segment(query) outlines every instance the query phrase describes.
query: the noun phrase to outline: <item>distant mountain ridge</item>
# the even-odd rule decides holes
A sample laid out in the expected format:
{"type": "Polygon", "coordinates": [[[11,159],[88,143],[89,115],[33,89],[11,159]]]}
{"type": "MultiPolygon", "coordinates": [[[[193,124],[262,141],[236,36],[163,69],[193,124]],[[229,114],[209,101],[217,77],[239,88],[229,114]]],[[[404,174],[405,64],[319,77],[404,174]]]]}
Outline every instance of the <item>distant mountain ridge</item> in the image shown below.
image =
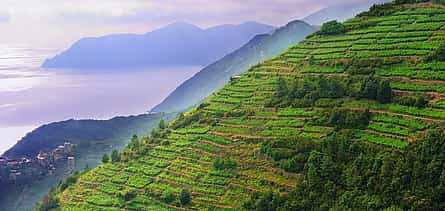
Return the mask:
{"type": "Polygon", "coordinates": [[[45,68],[65,68],[88,69],[106,69],[135,68],[149,66],[201,65],[207,65],[221,58],[246,43],[253,37],[258,34],[269,33],[275,28],[272,26],[255,22],[246,22],[238,25],[233,25],[227,24],[203,29],[191,24],[185,23],[177,23],[171,24],[157,30],[140,35],[136,34],[116,34],[93,38],[83,38],[72,45],[69,49],[54,57],[45,61],[41,66],[45,68]]]}
{"type": "Polygon", "coordinates": [[[174,91],[161,103],[153,108],[152,111],[157,112],[172,112],[186,109],[193,106],[207,97],[213,92],[221,87],[233,76],[240,74],[253,65],[277,54],[289,46],[302,40],[308,35],[319,29],[302,21],[297,20],[291,22],[275,31],[271,35],[267,34],[257,35],[246,44],[237,50],[218,61],[206,67],[191,78],[183,83],[174,91]]]}
{"type": "Polygon", "coordinates": [[[359,0],[359,1],[342,4],[340,4],[333,6],[324,8],[302,19],[310,24],[315,25],[321,25],[326,22],[332,20],[344,21],[353,17],[361,12],[366,11],[374,4],[379,4],[389,2],[392,0],[359,0]]]}

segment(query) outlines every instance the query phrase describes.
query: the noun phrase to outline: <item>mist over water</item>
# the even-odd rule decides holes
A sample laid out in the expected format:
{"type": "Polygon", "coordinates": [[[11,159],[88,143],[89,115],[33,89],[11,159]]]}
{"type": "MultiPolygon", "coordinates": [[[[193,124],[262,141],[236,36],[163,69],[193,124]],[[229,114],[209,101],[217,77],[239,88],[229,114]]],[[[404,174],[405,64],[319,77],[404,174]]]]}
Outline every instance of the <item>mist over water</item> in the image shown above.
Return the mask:
{"type": "Polygon", "coordinates": [[[107,119],[116,116],[131,115],[144,113],[161,101],[182,82],[189,78],[202,68],[197,66],[147,68],[124,70],[78,70],[44,69],[38,67],[44,59],[53,55],[56,51],[52,49],[30,49],[23,46],[0,46],[0,95],[0,155],[33,128],[52,122],[70,119],[107,119]]]}

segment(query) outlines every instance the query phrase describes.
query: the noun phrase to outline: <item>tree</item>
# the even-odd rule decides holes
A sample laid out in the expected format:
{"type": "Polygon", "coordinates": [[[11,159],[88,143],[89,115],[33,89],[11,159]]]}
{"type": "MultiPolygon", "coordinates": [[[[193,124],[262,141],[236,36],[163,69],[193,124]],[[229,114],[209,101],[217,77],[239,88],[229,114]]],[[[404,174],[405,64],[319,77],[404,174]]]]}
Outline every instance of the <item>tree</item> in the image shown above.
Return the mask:
{"type": "Polygon", "coordinates": [[[272,99],[268,104],[270,104],[267,106],[277,106],[287,104],[287,99],[289,92],[287,81],[281,77],[277,79],[277,91],[272,99]]]}
{"type": "Polygon", "coordinates": [[[277,94],[277,98],[283,99],[283,98],[287,96],[288,92],[288,88],[286,80],[280,77],[278,80],[278,83],[277,88],[278,86],[277,94]]]}
{"type": "Polygon", "coordinates": [[[102,158],[102,163],[108,163],[110,158],[109,159],[109,155],[105,154],[104,154],[102,158]]]}
{"type": "Polygon", "coordinates": [[[353,129],[351,128],[359,129],[363,129],[367,127],[371,118],[371,114],[369,110],[370,109],[360,110],[352,110],[338,109],[334,109],[331,113],[329,118],[329,122],[330,124],[338,129],[342,129],[346,128],[353,129]]]}
{"type": "Polygon", "coordinates": [[[299,85],[298,81],[294,81],[296,82],[292,83],[290,90],[289,96],[289,100],[294,100],[298,98],[299,98],[298,93],[299,89],[299,85]]]}
{"type": "Polygon", "coordinates": [[[111,156],[111,161],[114,162],[119,162],[120,160],[120,156],[118,151],[117,150],[113,150],[111,156]]]}
{"type": "Polygon", "coordinates": [[[429,103],[427,102],[429,101],[425,100],[425,96],[423,95],[420,95],[416,96],[415,106],[419,108],[425,108],[425,106],[429,103]]]}
{"type": "Polygon", "coordinates": [[[323,24],[319,32],[320,35],[335,35],[344,34],[346,31],[346,27],[341,23],[335,20],[331,21],[330,21],[323,24]]]}
{"type": "Polygon", "coordinates": [[[166,126],[165,122],[162,118],[159,123],[159,128],[161,129],[165,129],[166,127],[166,126]]]}
{"type": "Polygon", "coordinates": [[[321,176],[321,172],[320,167],[322,163],[323,158],[323,154],[317,151],[312,151],[310,154],[308,159],[304,168],[305,172],[305,177],[308,182],[309,187],[313,188],[317,191],[321,191],[319,188],[319,186],[324,183],[322,183],[323,179],[321,176]]]}
{"type": "Polygon", "coordinates": [[[369,76],[364,78],[361,84],[361,87],[359,95],[360,95],[360,98],[364,98],[372,100],[375,100],[377,97],[377,93],[379,88],[380,80],[376,78],[373,76],[369,76]]]}
{"type": "Polygon", "coordinates": [[[392,93],[392,89],[389,81],[385,80],[380,82],[379,87],[377,91],[377,100],[381,103],[388,103],[392,101],[392,97],[393,97],[392,93]]]}
{"type": "Polygon", "coordinates": [[[180,194],[180,201],[182,205],[188,205],[191,201],[191,195],[190,191],[186,189],[182,189],[181,193],[180,194]]]}
{"type": "Polygon", "coordinates": [[[129,146],[130,148],[134,150],[138,148],[139,148],[140,144],[138,138],[138,136],[137,135],[133,135],[130,141],[129,146]]]}

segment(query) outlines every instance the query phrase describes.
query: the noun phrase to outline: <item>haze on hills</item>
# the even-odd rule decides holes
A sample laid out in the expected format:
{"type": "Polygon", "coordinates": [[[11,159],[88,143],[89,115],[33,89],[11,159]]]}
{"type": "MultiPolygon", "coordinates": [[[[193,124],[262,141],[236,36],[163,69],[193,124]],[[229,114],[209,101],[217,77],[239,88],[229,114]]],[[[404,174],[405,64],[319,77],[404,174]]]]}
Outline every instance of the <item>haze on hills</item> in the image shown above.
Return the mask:
{"type": "Polygon", "coordinates": [[[183,83],[164,100],[158,105],[151,110],[157,112],[173,112],[183,110],[193,106],[208,97],[211,93],[220,88],[233,76],[240,74],[255,64],[273,56],[284,50],[289,46],[302,40],[311,33],[315,32],[318,28],[301,21],[296,20],[291,22],[284,26],[279,28],[271,34],[266,34],[258,35],[242,47],[221,59],[203,69],[188,80],[183,83]]]}
{"type": "Polygon", "coordinates": [[[94,38],[84,38],[76,42],[67,50],[52,58],[47,60],[43,63],[42,67],[47,68],[66,68],[89,69],[123,69],[153,66],[174,66],[187,65],[192,66],[197,65],[204,66],[209,64],[238,48],[244,44],[257,34],[269,33],[275,28],[272,26],[254,22],[246,22],[238,25],[221,25],[205,29],[202,29],[194,25],[186,23],[177,23],[169,25],[157,30],[143,34],[117,34],[94,38]]]}

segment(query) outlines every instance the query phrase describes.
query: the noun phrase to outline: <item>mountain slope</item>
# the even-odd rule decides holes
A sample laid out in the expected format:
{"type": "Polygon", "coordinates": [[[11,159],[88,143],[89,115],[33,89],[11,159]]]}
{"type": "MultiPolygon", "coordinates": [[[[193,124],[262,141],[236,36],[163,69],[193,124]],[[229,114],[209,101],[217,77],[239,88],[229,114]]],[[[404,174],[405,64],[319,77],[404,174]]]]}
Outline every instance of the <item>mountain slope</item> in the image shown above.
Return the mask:
{"type": "MultiPolygon", "coordinates": [[[[123,117],[118,117],[108,120],[70,120],[61,122],[57,122],[42,126],[31,132],[5,153],[4,155],[12,159],[20,159],[24,157],[33,158],[41,151],[47,151],[51,150],[67,141],[77,145],[75,152],[76,164],[75,171],[81,171],[85,166],[94,167],[100,164],[103,154],[108,153],[115,149],[120,150],[126,146],[132,135],[145,136],[151,129],[156,127],[161,119],[170,120],[176,116],[176,114],[156,114],[154,115],[143,115],[123,117]]],[[[61,180],[68,176],[66,173],[67,166],[59,163],[54,174],[45,177],[37,178],[27,178],[27,184],[6,184],[0,183],[0,187],[4,187],[0,191],[0,210],[33,210],[36,203],[42,199],[45,194],[61,180]]]]}
{"type": "Polygon", "coordinates": [[[391,3],[373,8],[368,12],[343,24],[331,23],[323,26],[320,32],[271,59],[253,67],[238,78],[234,78],[223,88],[193,110],[177,119],[166,128],[161,128],[139,142],[130,144],[120,155],[114,155],[114,162],[102,165],[81,175],[73,185],[59,187],[57,197],[50,199],[59,200],[63,209],[142,209],[163,210],[184,208],[193,210],[211,208],[225,209],[272,210],[279,208],[286,210],[381,210],[440,210],[444,209],[445,177],[445,144],[443,128],[445,120],[445,113],[443,96],[445,81],[444,33],[445,23],[445,5],[432,3],[404,4],[391,3]]]}
{"type": "Polygon", "coordinates": [[[228,53],[240,47],[254,36],[258,34],[267,33],[273,30],[272,26],[267,25],[254,22],[247,22],[239,25],[223,25],[210,28],[205,30],[190,24],[182,23],[171,24],[165,27],[142,35],[130,34],[118,34],[95,38],[84,38],[75,43],[67,50],[51,59],[46,60],[42,66],[46,68],[67,68],[90,69],[95,68],[99,69],[106,68],[115,69],[167,65],[165,66],[184,65],[207,65],[221,58],[228,53]]]}
{"type": "Polygon", "coordinates": [[[389,2],[392,0],[360,0],[356,1],[324,8],[304,18],[303,17],[303,21],[313,25],[321,25],[326,22],[333,20],[343,21],[349,19],[353,17],[361,12],[366,11],[374,4],[380,4],[385,2],[389,2]]]}
{"type": "Polygon", "coordinates": [[[159,112],[173,112],[186,109],[191,107],[203,100],[216,90],[220,88],[229,81],[230,77],[237,75],[248,69],[253,65],[280,52],[289,46],[300,41],[318,29],[301,21],[294,21],[278,29],[271,35],[266,34],[258,35],[251,40],[244,46],[214,63],[208,66],[191,78],[182,84],[173,92],[160,104],[153,108],[152,111],[159,112]]]}

